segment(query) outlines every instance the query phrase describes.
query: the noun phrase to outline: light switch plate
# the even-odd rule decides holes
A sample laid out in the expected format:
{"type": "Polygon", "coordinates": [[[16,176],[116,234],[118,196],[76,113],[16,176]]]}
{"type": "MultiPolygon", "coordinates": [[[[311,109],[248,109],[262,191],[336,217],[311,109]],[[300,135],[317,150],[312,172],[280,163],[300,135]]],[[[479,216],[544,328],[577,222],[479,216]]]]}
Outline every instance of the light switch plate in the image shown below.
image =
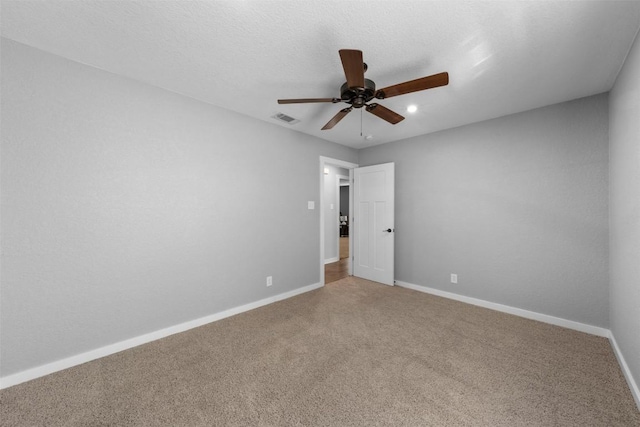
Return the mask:
{"type": "Polygon", "coordinates": [[[309,210],[313,210],[315,208],[315,204],[314,201],[308,201],[308,208],[309,210]]]}

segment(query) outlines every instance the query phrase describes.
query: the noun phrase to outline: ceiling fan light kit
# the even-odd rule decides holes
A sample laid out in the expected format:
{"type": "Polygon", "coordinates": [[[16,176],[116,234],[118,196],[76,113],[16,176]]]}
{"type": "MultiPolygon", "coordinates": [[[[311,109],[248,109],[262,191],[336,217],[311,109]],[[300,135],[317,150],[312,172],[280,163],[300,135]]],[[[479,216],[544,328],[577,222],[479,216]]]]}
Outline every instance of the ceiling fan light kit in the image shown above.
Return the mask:
{"type": "Polygon", "coordinates": [[[346,81],[340,88],[340,98],[311,98],[289,99],[279,99],[278,104],[311,103],[334,103],[343,102],[351,105],[339,111],[321,130],[330,130],[349,113],[355,108],[365,107],[366,111],[394,125],[405,119],[403,116],[377,103],[367,104],[374,99],[382,99],[447,85],[449,81],[448,73],[444,72],[401,83],[377,90],[375,84],[372,80],[364,78],[364,74],[368,67],[363,61],[362,50],[341,49],[339,53],[342,63],[346,81]]]}

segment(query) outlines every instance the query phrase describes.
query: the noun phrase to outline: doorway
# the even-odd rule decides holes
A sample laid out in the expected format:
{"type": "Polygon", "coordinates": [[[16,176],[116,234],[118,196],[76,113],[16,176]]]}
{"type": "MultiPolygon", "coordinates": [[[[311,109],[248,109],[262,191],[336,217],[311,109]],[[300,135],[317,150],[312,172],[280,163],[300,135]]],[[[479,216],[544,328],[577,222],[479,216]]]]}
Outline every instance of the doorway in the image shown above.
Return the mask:
{"type": "Polygon", "coordinates": [[[351,221],[352,201],[351,186],[353,170],[359,165],[352,163],[320,156],[320,204],[319,202],[321,234],[320,244],[321,284],[333,282],[351,274],[352,268],[352,256],[351,221]],[[343,193],[342,200],[339,194],[343,193]]]}
{"type": "Polygon", "coordinates": [[[339,260],[338,232],[339,216],[336,207],[338,203],[335,190],[333,196],[327,197],[328,192],[339,187],[335,167],[348,170],[349,178],[349,255],[347,259],[347,274],[356,276],[392,286],[394,282],[394,253],[395,239],[394,210],[395,164],[390,163],[360,167],[356,164],[320,156],[320,284],[325,285],[325,265],[339,260]]]}
{"type": "Polygon", "coordinates": [[[338,236],[337,240],[338,246],[336,251],[338,255],[338,260],[331,262],[325,264],[325,283],[331,283],[349,276],[349,265],[350,253],[349,249],[350,243],[350,183],[348,175],[338,175],[335,180],[336,184],[336,195],[338,218],[338,236]]]}

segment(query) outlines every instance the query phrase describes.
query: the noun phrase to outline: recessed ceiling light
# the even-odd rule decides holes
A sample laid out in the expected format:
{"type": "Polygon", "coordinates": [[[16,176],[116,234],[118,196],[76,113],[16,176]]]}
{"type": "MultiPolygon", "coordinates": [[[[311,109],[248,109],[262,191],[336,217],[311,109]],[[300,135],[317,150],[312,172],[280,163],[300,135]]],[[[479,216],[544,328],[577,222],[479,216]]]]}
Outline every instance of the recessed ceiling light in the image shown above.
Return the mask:
{"type": "Polygon", "coordinates": [[[415,105],[409,105],[407,108],[407,112],[412,113],[416,112],[417,110],[417,106],[415,105]]]}

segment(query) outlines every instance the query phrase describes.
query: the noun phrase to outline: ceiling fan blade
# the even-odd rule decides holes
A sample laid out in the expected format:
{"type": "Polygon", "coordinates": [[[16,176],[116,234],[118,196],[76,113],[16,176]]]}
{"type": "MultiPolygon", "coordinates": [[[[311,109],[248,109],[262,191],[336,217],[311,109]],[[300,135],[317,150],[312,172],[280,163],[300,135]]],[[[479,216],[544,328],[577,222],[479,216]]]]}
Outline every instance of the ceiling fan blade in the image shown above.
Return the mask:
{"type": "Polygon", "coordinates": [[[341,49],[339,52],[346,78],[348,87],[351,88],[357,87],[358,88],[364,88],[365,84],[364,77],[364,67],[362,51],[357,50],[341,49]]]}
{"type": "Polygon", "coordinates": [[[341,102],[341,99],[337,98],[305,98],[303,99],[279,99],[277,104],[284,104],[307,103],[322,103],[329,102],[334,103],[341,102]]]}
{"type": "Polygon", "coordinates": [[[394,125],[405,119],[404,117],[385,107],[376,103],[373,103],[366,106],[367,111],[388,122],[394,125]]]}
{"type": "Polygon", "coordinates": [[[351,111],[353,107],[349,107],[341,110],[321,129],[323,130],[327,130],[331,129],[340,121],[351,111]]]}
{"type": "Polygon", "coordinates": [[[383,99],[405,94],[424,90],[446,85],[449,83],[448,72],[442,72],[437,74],[409,81],[380,89],[375,94],[375,98],[379,99],[383,99]]]}

